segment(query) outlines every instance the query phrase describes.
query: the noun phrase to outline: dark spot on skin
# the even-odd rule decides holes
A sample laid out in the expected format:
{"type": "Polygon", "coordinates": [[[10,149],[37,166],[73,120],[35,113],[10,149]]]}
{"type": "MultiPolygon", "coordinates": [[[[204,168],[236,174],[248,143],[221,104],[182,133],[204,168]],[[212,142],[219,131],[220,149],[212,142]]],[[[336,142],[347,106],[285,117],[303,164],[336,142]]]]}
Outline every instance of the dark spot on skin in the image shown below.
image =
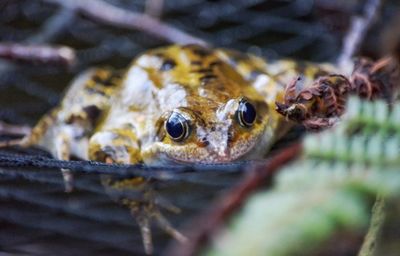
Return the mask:
{"type": "Polygon", "coordinates": [[[164,54],[160,52],[157,52],[153,54],[157,57],[163,58],[164,56],[164,54]]]}
{"type": "Polygon", "coordinates": [[[224,90],[225,88],[223,84],[218,84],[216,87],[216,89],[220,90],[224,90]]]}
{"type": "Polygon", "coordinates": [[[83,110],[87,115],[90,121],[91,119],[92,124],[96,122],[98,119],[101,113],[101,111],[98,107],[94,105],[89,105],[91,106],[84,107],[83,110]]]}
{"type": "Polygon", "coordinates": [[[171,70],[176,66],[176,62],[175,61],[171,59],[166,59],[168,60],[165,60],[162,64],[160,68],[160,71],[167,71],[171,70]]]}
{"type": "Polygon", "coordinates": [[[214,61],[209,64],[210,68],[212,68],[216,66],[221,65],[221,62],[219,61],[214,61]]]}
{"type": "Polygon", "coordinates": [[[208,49],[198,45],[192,44],[188,45],[186,45],[181,48],[186,49],[187,49],[191,50],[193,54],[198,56],[201,57],[205,57],[211,54],[212,52],[212,51],[208,49]]]}
{"type": "Polygon", "coordinates": [[[191,61],[191,65],[201,66],[203,64],[202,61],[191,61]]]}
{"type": "Polygon", "coordinates": [[[213,70],[209,68],[201,68],[203,69],[193,70],[190,72],[197,73],[211,73],[212,75],[213,70]]]}
{"type": "Polygon", "coordinates": [[[107,87],[115,86],[119,83],[115,81],[117,81],[121,79],[122,75],[120,72],[115,72],[111,73],[107,73],[107,77],[105,79],[100,77],[98,74],[94,74],[94,75],[92,78],[93,81],[97,84],[107,87]]]}
{"type": "Polygon", "coordinates": [[[216,128],[213,126],[212,128],[211,126],[211,131],[214,132],[215,132],[216,128]]]}
{"type": "Polygon", "coordinates": [[[108,79],[106,80],[101,84],[104,85],[105,87],[109,87],[114,86],[117,84],[115,83],[110,79],[108,79]]]}
{"type": "Polygon", "coordinates": [[[206,75],[199,78],[201,79],[199,79],[201,83],[206,84],[208,82],[217,78],[217,76],[212,74],[208,74],[210,75],[206,75]]]}
{"type": "Polygon", "coordinates": [[[95,83],[99,84],[103,83],[103,79],[101,79],[101,78],[98,74],[94,74],[94,77],[93,75],[92,79],[95,83]]]}
{"type": "Polygon", "coordinates": [[[232,142],[233,140],[233,136],[232,132],[228,132],[228,142],[232,142]]]}
{"type": "Polygon", "coordinates": [[[197,48],[199,49],[194,49],[193,52],[195,55],[202,57],[205,57],[211,54],[211,51],[208,50],[203,48],[197,48]]]}
{"type": "Polygon", "coordinates": [[[106,93],[102,90],[100,88],[94,87],[86,87],[85,89],[87,93],[92,94],[98,94],[104,96],[106,96],[106,93]]]}
{"type": "Polygon", "coordinates": [[[193,54],[197,55],[201,57],[204,57],[211,54],[212,52],[212,51],[202,46],[194,44],[189,44],[181,47],[183,48],[181,49],[187,49],[192,51],[193,53],[193,54]]]}
{"type": "Polygon", "coordinates": [[[202,137],[200,140],[201,147],[202,145],[204,147],[209,145],[209,142],[206,137],[202,137]]]}

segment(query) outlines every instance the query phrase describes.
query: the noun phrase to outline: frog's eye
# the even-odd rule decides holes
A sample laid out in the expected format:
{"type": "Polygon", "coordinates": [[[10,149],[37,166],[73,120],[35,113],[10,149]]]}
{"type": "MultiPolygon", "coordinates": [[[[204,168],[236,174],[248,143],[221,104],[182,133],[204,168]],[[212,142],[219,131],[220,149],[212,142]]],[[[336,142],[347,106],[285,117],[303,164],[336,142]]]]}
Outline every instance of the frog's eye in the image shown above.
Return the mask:
{"type": "Polygon", "coordinates": [[[160,68],[160,71],[167,71],[171,70],[176,66],[176,62],[175,61],[171,59],[166,59],[168,60],[165,60],[162,64],[160,68]]]}
{"type": "Polygon", "coordinates": [[[253,125],[256,119],[256,110],[254,106],[250,103],[244,99],[240,101],[239,106],[237,112],[237,118],[240,125],[244,127],[249,127],[253,125]]]}
{"type": "Polygon", "coordinates": [[[176,141],[180,141],[188,137],[188,136],[190,132],[188,120],[186,119],[180,114],[176,112],[173,112],[169,117],[165,123],[165,129],[167,132],[170,138],[176,141]]]}

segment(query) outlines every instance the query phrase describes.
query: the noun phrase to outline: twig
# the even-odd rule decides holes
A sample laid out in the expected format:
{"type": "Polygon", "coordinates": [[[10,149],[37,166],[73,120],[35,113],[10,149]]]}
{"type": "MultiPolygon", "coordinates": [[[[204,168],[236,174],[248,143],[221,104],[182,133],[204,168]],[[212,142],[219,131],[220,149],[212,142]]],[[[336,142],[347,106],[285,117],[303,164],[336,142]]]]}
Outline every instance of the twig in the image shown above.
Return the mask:
{"type": "Polygon", "coordinates": [[[72,25],[76,17],[75,12],[71,10],[66,8],[62,8],[53,15],[47,19],[41,26],[37,33],[24,40],[24,43],[37,44],[35,45],[48,44],[57,40],[56,39],[64,34],[66,29],[72,25]]]}
{"type": "Polygon", "coordinates": [[[93,19],[106,24],[122,28],[138,30],[143,31],[170,42],[182,44],[193,44],[208,45],[204,40],[197,38],[174,27],[151,17],[146,14],[142,14],[122,9],[100,0],[41,0],[50,3],[54,3],[73,10],[77,11],[86,16],[93,19]]]}
{"type": "Polygon", "coordinates": [[[75,62],[76,58],[74,50],[68,47],[64,46],[59,47],[40,45],[21,44],[15,43],[0,43],[0,58],[8,59],[18,61],[29,63],[54,64],[66,66],[70,66],[75,62]]]}
{"type": "Polygon", "coordinates": [[[377,14],[379,8],[381,4],[381,0],[368,0],[365,5],[364,12],[362,16],[355,16],[352,18],[350,27],[347,34],[344,38],[342,51],[337,61],[338,66],[345,69],[349,62],[350,64],[351,59],[356,52],[365,36],[367,31],[373,22],[373,20],[377,14]]]}

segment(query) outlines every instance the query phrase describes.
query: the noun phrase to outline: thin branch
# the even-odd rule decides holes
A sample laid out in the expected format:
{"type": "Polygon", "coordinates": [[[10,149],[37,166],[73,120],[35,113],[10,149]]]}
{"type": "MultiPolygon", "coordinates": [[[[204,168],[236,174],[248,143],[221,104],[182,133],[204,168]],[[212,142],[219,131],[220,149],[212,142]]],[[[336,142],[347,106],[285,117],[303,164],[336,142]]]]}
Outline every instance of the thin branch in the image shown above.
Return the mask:
{"type": "Polygon", "coordinates": [[[208,45],[204,40],[197,38],[170,25],[164,23],[146,14],[142,14],[122,9],[100,0],[41,0],[50,3],[54,3],[79,12],[84,15],[90,18],[103,23],[117,27],[142,31],[170,42],[182,44],[193,44],[208,45]]]}
{"type": "Polygon", "coordinates": [[[350,63],[351,59],[358,49],[361,43],[364,38],[367,31],[372,24],[376,16],[381,5],[381,0],[368,0],[364,7],[364,12],[362,16],[354,16],[351,21],[351,25],[347,34],[344,38],[342,51],[337,61],[338,67],[344,68],[350,63]]]}
{"type": "Polygon", "coordinates": [[[76,58],[74,50],[68,47],[64,46],[58,47],[42,45],[19,44],[17,43],[0,43],[0,58],[29,63],[54,64],[66,66],[71,66],[76,60],[76,58]]]}

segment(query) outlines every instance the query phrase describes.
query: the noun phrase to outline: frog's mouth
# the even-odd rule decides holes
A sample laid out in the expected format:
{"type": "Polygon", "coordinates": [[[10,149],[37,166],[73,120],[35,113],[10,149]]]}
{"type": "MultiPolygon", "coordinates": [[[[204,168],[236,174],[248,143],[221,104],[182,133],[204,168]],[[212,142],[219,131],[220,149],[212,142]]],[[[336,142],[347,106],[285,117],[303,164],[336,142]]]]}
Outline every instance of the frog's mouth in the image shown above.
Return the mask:
{"type": "Polygon", "coordinates": [[[235,143],[227,145],[226,147],[214,145],[209,145],[206,147],[200,147],[195,144],[177,145],[170,145],[161,143],[157,143],[156,152],[154,150],[152,159],[144,159],[146,163],[156,163],[160,164],[182,163],[186,164],[190,163],[203,164],[211,164],[226,163],[243,160],[255,159],[259,159],[263,157],[267,151],[267,147],[271,144],[272,132],[267,131],[258,135],[253,136],[236,140],[235,143]]]}

